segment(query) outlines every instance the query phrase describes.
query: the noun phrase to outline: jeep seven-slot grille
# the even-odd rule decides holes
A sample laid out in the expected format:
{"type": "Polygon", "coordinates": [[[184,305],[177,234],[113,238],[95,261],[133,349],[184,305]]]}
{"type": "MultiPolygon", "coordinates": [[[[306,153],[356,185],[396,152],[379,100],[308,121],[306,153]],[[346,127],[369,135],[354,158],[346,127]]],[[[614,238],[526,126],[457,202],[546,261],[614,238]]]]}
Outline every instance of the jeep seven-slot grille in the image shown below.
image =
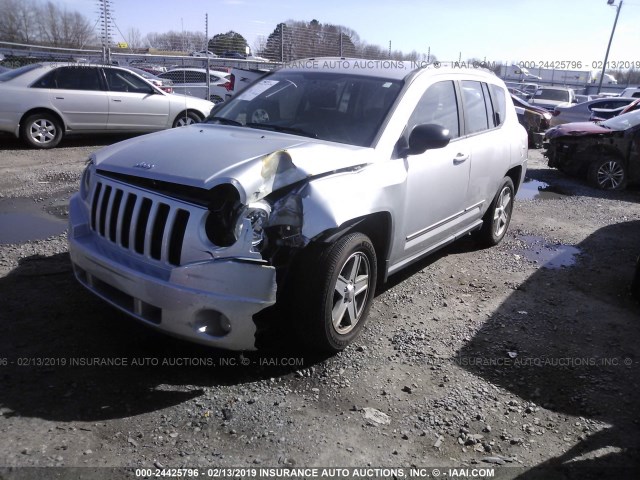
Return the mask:
{"type": "Polygon", "coordinates": [[[91,208],[91,229],[102,237],[126,249],[156,260],[175,265],[180,264],[182,246],[189,217],[189,211],[171,206],[166,203],[98,181],[94,193],[91,208]]]}

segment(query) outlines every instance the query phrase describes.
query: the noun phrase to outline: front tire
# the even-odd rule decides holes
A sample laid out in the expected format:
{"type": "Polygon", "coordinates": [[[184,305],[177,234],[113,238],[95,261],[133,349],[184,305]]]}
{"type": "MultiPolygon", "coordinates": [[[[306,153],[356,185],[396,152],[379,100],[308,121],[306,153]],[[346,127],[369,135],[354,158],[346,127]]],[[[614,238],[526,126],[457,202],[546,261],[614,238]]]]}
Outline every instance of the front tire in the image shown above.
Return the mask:
{"type": "Polygon", "coordinates": [[[183,112],[176,118],[173,124],[173,128],[191,125],[196,123],[200,123],[202,120],[200,116],[195,113],[191,112],[183,112]]]}
{"type": "Polygon", "coordinates": [[[588,172],[588,179],[592,186],[602,190],[622,190],[626,187],[627,181],[627,173],[624,165],[620,158],[608,155],[606,155],[591,163],[588,172]]]}
{"type": "Polygon", "coordinates": [[[511,219],[515,194],[515,190],[513,182],[510,177],[505,177],[501,183],[499,188],[492,202],[483,219],[483,224],[476,238],[480,244],[487,247],[494,246],[501,242],[505,235],[511,219]]]}
{"type": "Polygon", "coordinates": [[[315,267],[308,272],[306,290],[297,300],[299,317],[294,319],[301,338],[311,349],[325,351],[340,351],[347,347],[359,334],[366,320],[373,298],[377,281],[377,261],[374,247],[368,237],[358,232],[344,236],[337,241],[322,248],[319,255],[305,257],[315,262],[315,267]]]}
{"type": "Polygon", "coordinates": [[[59,120],[54,116],[48,113],[43,112],[28,116],[21,124],[20,129],[20,135],[23,141],[28,145],[34,148],[43,149],[53,148],[59,144],[63,135],[63,129],[59,120]]]}

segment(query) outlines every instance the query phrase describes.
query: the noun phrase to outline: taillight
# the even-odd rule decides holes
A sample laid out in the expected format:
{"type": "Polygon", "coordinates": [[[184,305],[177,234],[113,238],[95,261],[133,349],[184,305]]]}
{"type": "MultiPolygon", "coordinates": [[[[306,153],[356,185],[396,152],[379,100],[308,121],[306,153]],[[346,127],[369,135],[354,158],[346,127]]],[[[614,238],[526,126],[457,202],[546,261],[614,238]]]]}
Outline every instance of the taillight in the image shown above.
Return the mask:
{"type": "Polygon", "coordinates": [[[233,74],[231,74],[229,78],[229,81],[226,82],[224,86],[227,91],[233,91],[234,89],[235,79],[235,75],[233,74]]]}

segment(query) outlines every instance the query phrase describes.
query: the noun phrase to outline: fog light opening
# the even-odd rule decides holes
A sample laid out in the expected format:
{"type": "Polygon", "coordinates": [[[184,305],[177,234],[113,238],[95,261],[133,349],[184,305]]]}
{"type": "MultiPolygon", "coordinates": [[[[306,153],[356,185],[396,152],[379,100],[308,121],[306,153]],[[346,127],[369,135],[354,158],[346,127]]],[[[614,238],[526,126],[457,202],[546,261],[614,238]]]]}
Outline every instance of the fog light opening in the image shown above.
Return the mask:
{"type": "Polygon", "coordinates": [[[198,333],[207,335],[213,337],[225,337],[231,330],[231,324],[228,318],[218,311],[212,310],[201,310],[196,315],[196,319],[194,324],[194,328],[198,333]]]}

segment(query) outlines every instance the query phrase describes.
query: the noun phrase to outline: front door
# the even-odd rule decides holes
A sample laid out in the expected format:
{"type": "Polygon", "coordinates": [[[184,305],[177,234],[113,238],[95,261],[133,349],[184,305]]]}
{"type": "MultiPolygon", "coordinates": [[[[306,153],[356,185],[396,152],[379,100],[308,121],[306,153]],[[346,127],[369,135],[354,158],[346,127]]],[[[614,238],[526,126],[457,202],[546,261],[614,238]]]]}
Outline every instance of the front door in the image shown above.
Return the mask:
{"type": "Polygon", "coordinates": [[[444,81],[433,84],[426,90],[409,120],[407,131],[407,136],[415,126],[422,124],[436,124],[448,129],[452,140],[445,148],[428,150],[422,154],[408,156],[405,160],[408,172],[406,201],[404,219],[405,257],[410,257],[415,253],[436,245],[445,240],[465,221],[464,213],[470,174],[470,152],[468,140],[460,137],[459,103],[457,99],[457,93],[454,81],[444,81]]]}
{"type": "Polygon", "coordinates": [[[169,127],[169,117],[170,105],[169,98],[158,92],[147,82],[129,72],[120,69],[110,68],[104,68],[109,90],[109,109],[108,130],[151,131],[169,127]]]}

